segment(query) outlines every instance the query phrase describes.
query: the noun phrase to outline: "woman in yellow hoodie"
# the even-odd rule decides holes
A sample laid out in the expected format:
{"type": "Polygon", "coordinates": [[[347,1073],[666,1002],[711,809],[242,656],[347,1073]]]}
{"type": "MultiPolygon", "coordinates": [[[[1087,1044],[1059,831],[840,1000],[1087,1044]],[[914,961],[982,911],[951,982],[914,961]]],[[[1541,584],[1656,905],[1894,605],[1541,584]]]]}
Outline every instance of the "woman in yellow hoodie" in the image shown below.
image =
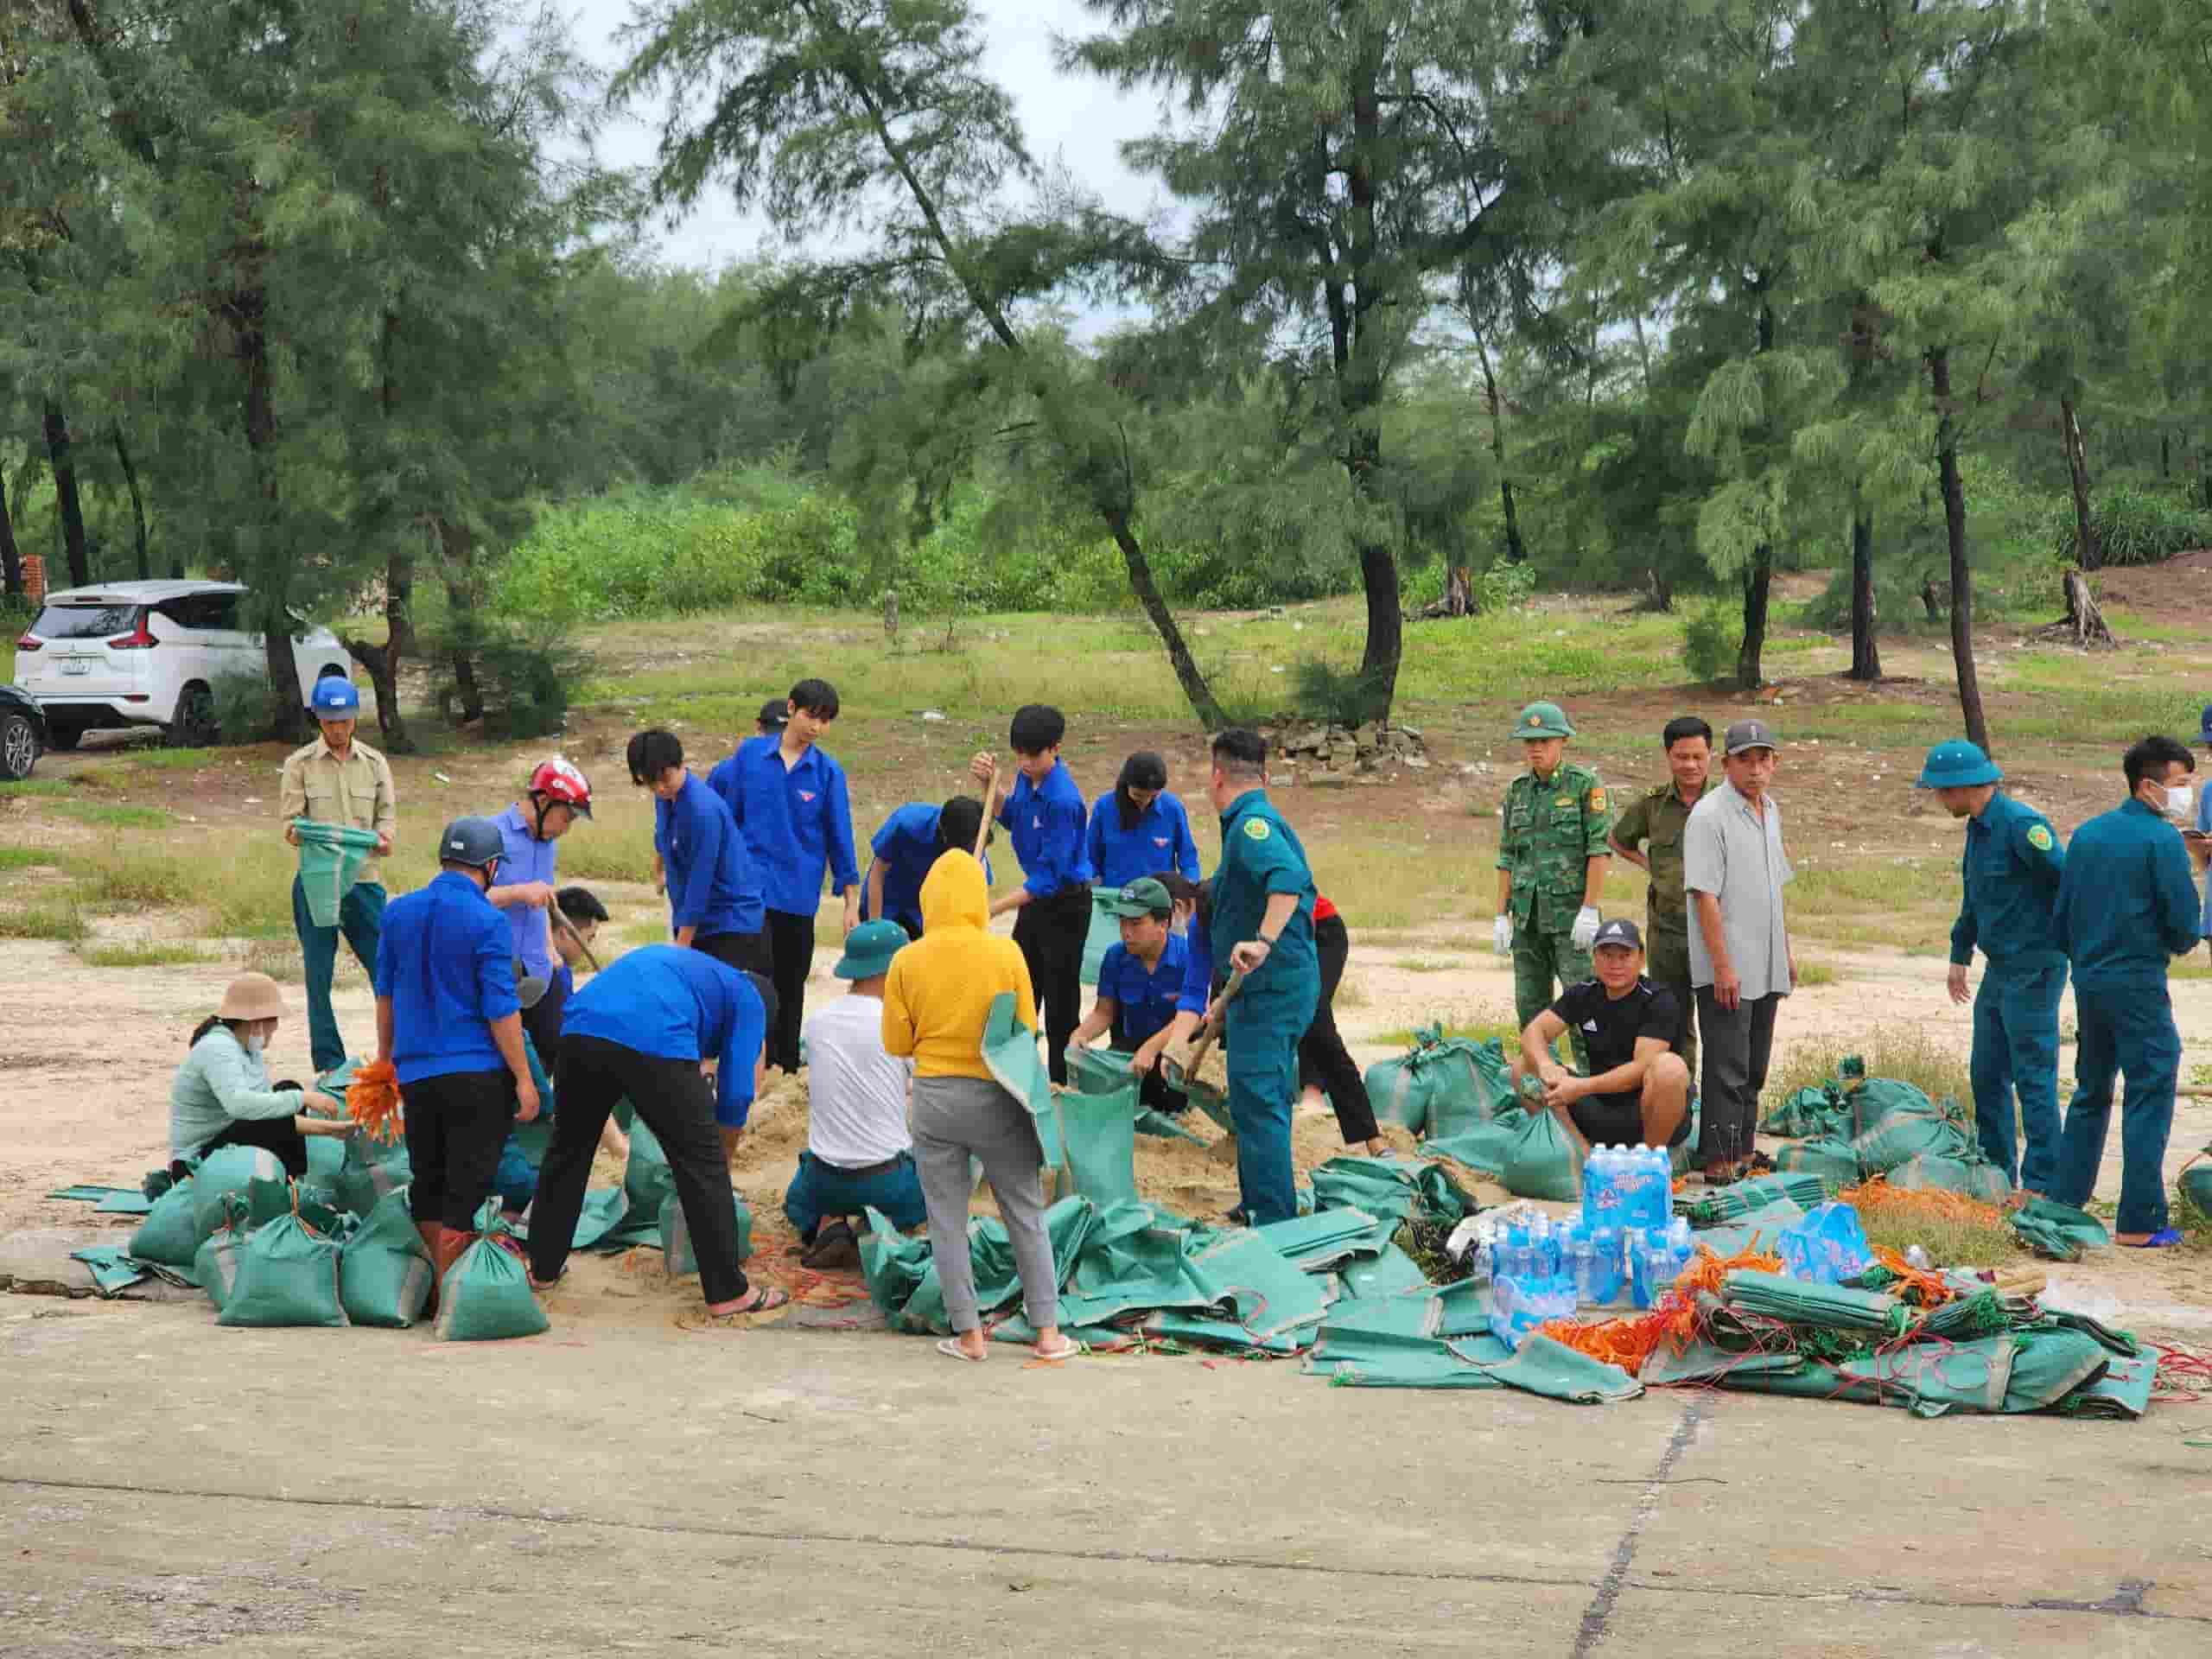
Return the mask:
{"type": "Polygon", "coordinates": [[[911,1113],[914,1150],[944,1299],[956,1336],[937,1345],[950,1357],[976,1362],[986,1357],[967,1237],[971,1154],[981,1162],[1008,1231],[1023,1290],[1026,1317],[1039,1333],[1038,1357],[1061,1360],[1079,1351],[1058,1328],[1057,1268],[1043,1220],[1042,1150],[1030,1110],[993,1077],[982,1051],[986,1020],[995,996],[1011,992],[1019,1023],[1036,1031],[1033,986],[1020,947],[987,931],[988,891],[982,867],[969,853],[953,849],[939,856],[919,889],[924,937],[893,957],[883,995],[882,1038],[887,1053],[915,1061],[911,1113]]]}

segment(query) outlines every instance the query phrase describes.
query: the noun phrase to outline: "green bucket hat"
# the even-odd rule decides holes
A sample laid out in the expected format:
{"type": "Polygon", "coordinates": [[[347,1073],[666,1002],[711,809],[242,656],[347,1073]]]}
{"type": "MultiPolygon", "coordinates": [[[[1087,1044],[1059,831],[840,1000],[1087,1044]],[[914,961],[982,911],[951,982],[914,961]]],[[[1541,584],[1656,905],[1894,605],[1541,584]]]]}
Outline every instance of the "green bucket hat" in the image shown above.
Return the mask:
{"type": "Polygon", "coordinates": [[[2002,780],[2003,773],[1980,747],[1966,740],[1950,740],[1934,746],[1929,753],[1916,786],[1931,790],[1995,784],[2002,780]]]}
{"type": "Polygon", "coordinates": [[[1151,878],[1143,878],[1125,886],[1116,894],[1102,901],[1101,907],[1108,913],[1119,918],[1137,918],[1150,917],[1164,918],[1172,914],[1173,906],[1172,897],[1163,884],[1151,878]]]}
{"type": "Polygon", "coordinates": [[[845,937],[844,953],[831,971],[836,977],[850,981],[870,978],[887,972],[895,954],[911,942],[904,928],[895,921],[879,919],[862,923],[845,937]]]}
{"type": "Polygon", "coordinates": [[[1523,741],[1573,737],[1576,733],[1564,711],[1557,703],[1541,700],[1528,705],[1517,717],[1512,736],[1523,741]]]}

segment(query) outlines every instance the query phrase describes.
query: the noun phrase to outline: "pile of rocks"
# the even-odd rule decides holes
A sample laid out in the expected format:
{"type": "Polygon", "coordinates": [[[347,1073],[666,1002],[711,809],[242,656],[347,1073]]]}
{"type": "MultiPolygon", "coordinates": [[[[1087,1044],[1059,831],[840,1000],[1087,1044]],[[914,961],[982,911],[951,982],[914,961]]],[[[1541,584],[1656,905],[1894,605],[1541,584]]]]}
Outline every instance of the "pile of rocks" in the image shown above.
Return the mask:
{"type": "Polygon", "coordinates": [[[1338,724],[1305,723],[1268,734],[1280,774],[1279,781],[1324,785],[1376,779],[1379,773],[1401,768],[1421,771],[1429,768],[1422,734],[1416,728],[1370,721],[1356,727],[1338,724]]]}

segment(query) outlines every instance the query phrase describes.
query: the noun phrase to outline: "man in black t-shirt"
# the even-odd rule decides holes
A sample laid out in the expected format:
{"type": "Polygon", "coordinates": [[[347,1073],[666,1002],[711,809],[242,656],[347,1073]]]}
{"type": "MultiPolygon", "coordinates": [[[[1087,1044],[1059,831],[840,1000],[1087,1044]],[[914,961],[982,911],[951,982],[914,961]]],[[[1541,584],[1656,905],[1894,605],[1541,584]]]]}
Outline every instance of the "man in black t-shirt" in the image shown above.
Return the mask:
{"type": "Polygon", "coordinates": [[[1672,992],[1643,977],[1645,951],[1636,924],[1618,918],[1603,924],[1592,944],[1595,979],[1573,985],[1530,1022],[1522,1034],[1522,1056],[1511,1065],[1516,1090],[1522,1076],[1532,1072],[1544,1085],[1544,1102],[1585,1145],[1671,1145],[1687,1131],[1689,1075],[1682,1058],[1670,1050],[1679,1027],[1680,1012],[1672,992]],[[1569,1029],[1578,1035],[1589,1053],[1590,1076],[1578,1077],[1561,1065],[1553,1045],[1569,1029]]]}

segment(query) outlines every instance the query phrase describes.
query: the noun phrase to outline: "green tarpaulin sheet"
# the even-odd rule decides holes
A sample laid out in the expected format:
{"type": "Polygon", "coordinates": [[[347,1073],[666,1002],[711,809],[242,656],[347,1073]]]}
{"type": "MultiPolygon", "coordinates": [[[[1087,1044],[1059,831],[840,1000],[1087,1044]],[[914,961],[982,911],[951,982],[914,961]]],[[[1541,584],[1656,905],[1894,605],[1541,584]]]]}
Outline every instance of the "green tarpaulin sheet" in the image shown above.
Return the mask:
{"type": "Polygon", "coordinates": [[[96,1206],[96,1213],[108,1214],[143,1215],[149,1213],[154,1201],[145,1196],[141,1189],[116,1187],[96,1185],[78,1185],[47,1193],[46,1197],[53,1200],[91,1203],[96,1206]]]}
{"type": "Polygon", "coordinates": [[[1902,1335],[1910,1321],[1906,1308],[1887,1293],[1856,1289],[1747,1269],[1738,1269],[1726,1274],[1723,1298],[1731,1306],[1747,1313],[1789,1322],[1891,1336],[1902,1335]]]}
{"type": "Polygon", "coordinates": [[[85,1264],[91,1272],[98,1294],[106,1299],[148,1277],[149,1268],[133,1260],[120,1247],[101,1246],[71,1252],[71,1259],[85,1264]]]}
{"type": "Polygon", "coordinates": [[[1386,1297],[1407,1291],[1426,1288],[1427,1281],[1420,1265],[1394,1243],[1385,1244],[1381,1252],[1370,1261],[1350,1261],[1338,1268],[1339,1278],[1348,1296],[1364,1299],[1386,1297]]]}
{"type": "Polygon", "coordinates": [[[1281,1255],[1309,1272],[1322,1271],[1358,1256],[1374,1256],[1387,1246],[1395,1226],[1355,1208],[1341,1206],[1263,1225],[1253,1230],[1281,1255]]]}
{"type": "Polygon", "coordinates": [[[1852,1133],[1852,1115],[1840,1088],[1833,1083],[1800,1090],[1788,1097],[1758,1125],[1760,1134],[1790,1138],[1834,1138],[1847,1141],[1852,1133]]]}
{"type": "Polygon", "coordinates": [[[1618,1367],[1596,1360],[1541,1336],[1532,1336],[1512,1352],[1494,1337],[1483,1335],[1455,1339],[1364,1338],[1356,1331],[1336,1336],[1325,1328],[1320,1343],[1305,1364],[1310,1373],[1328,1376],[1334,1386],[1446,1389],[1511,1388],[1571,1403],[1603,1403],[1635,1398],[1643,1393],[1643,1385],[1618,1367]]]}
{"type": "Polygon", "coordinates": [[[2131,1421],[2140,1417],[2148,1409],[2155,1387],[2156,1371],[2164,1351],[2148,1346],[2133,1357],[2109,1354],[2107,1369],[2057,1401],[2050,1409],[2063,1414],[2092,1418],[2131,1421]]]}
{"type": "Polygon", "coordinates": [[[1474,1201],[1439,1164],[1395,1156],[1387,1158],[1335,1158],[1315,1168],[1311,1178],[1316,1211],[1354,1207],[1394,1226],[1418,1210],[1438,1221],[1452,1222],[1475,1211],[1474,1201]]]}
{"type": "Polygon", "coordinates": [[[1936,1417],[1955,1408],[1991,1414],[2002,1411],[2013,1359],[2014,1338],[2006,1334],[1966,1344],[1910,1344],[1833,1364],[1798,1356],[1802,1363],[1793,1369],[1744,1367],[1729,1372],[1721,1385],[1746,1391],[1904,1408],[1923,1417],[1936,1417]]]}
{"type": "Polygon", "coordinates": [[[2037,1253],[2062,1262],[2077,1260],[2084,1250],[2108,1246],[2111,1237],[2101,1223],[2086,1212],[2044,1197],[2031,1198],[2023,1208],[2008,1213],[2007,1218],[2018,1237],[2037,1253]]]}
{"type": "Polygon", "coordinates": [[[360,870],[376,853],[377,837],[373,832],[301,817],[290,824],[298,840],[300,880],[311,919],[317,927],[330,928],[338,925],[342,899],[358,879],[360,870]]]}

